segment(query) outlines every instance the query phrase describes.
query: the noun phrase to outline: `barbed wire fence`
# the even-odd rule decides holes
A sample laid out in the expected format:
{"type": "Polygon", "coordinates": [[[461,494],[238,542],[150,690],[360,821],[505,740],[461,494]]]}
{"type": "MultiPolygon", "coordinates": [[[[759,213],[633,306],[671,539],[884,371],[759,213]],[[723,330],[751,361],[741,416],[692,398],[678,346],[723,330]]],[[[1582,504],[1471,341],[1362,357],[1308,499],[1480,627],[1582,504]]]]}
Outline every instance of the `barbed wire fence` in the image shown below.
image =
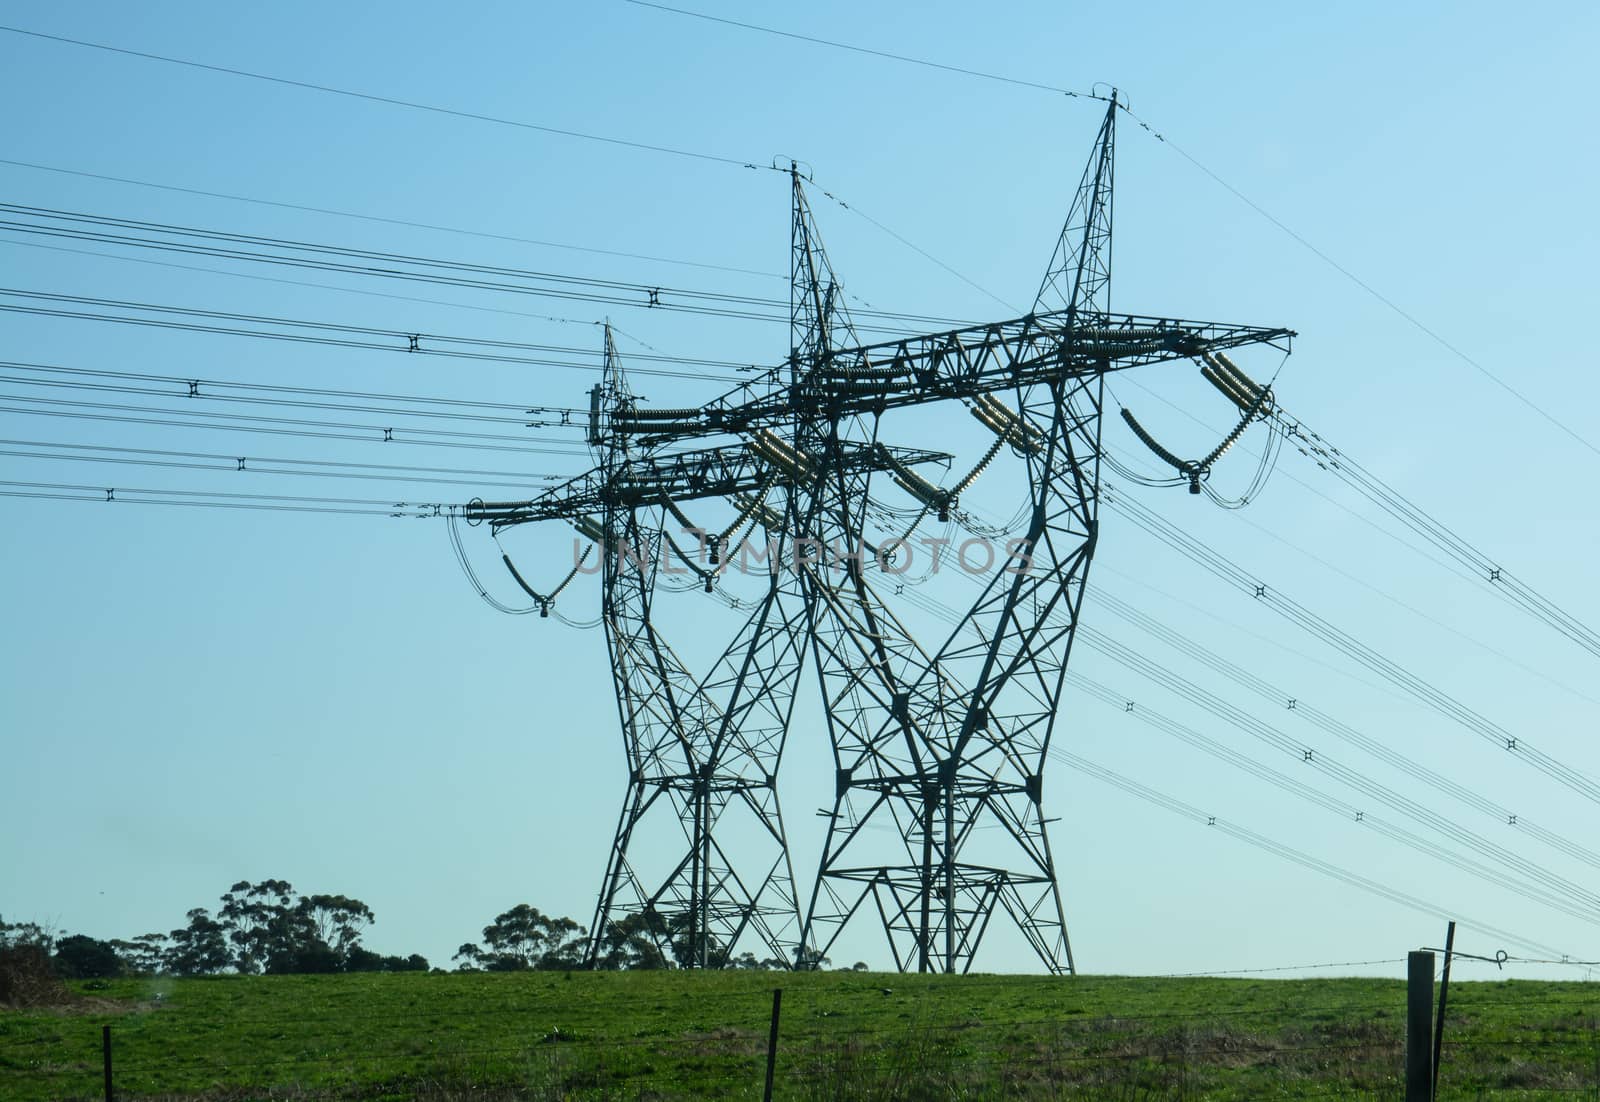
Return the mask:
{"type": "MultiPolygon", "coordinates": [[[[411,1005],[386,1012],[361,1007],[359,998],[281,999],[220,1014],[197,1015],[179,999],[120,1005],[98,998],[69,1012],[0,1013],[0,1096],[9,1099],[341,1099],[345,1098],[504,1099],[763,1098],[771,1065],[771,1097],[802,1100],[1007,1098],[1155,1100],[1276,1096],[1393,1099],[1405,1097],[1407,990],[1403,979],[1331,978],[1315,987],[1267,977],[1353,967],[1396,967],[1407,958],[1254,968],[1150,978],[1150,984],[1183,979],[1193,988],[1169,1009],[1151,1009],[1150,999],[1121,1014],[1076,978],[861,976],[849,986],[810,990],[803,976],[769,977],[791,997],[781,1019],[771,985],[694,992],[692,1020],[657,1020],[627,1036],[606,1028],[553,1026],[550,998],[486,1002],[463,985],[407,987],[411,1005]]],[[[1438,1099],[1600,1099],[1600,987],[1592,987],[1595,962],[1515,959],[1503,953],[1453,953],[1457,969],[1443,1021],[1438,1099]],[[1566,966],[1576,983],[1503,978],[1506,964],[1566,966]]],[[[572,1006],[596,994],[572,988],[572,1006]]],[[[617,1027],[639,1024],[622,1014],[617,1027]]]]}

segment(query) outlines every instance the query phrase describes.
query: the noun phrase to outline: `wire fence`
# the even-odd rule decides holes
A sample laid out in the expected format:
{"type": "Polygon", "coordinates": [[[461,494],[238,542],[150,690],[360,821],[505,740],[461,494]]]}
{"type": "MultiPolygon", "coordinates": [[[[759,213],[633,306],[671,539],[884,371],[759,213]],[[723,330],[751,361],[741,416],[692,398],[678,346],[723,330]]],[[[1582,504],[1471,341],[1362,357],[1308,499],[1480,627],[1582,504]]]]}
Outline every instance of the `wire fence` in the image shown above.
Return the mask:
{"type": "MultiPolygon", "coordinates": [[[[564,1098],[762,1098],[775,984],[786,988],[775,1055],[773,1097],[787,1099],[1229,1099],[1262,1097],[1401,1098],[1407,990],[1400,979],[1252,979],[1263,968],[1231,978],[1140,979],[1016,977],[625,975],[534,973],[497,976],[399,976],[353,984],[345,978],[227,978],[164,983],[153,993],[128,980],[85,992],[74,1007],[0,1014],[0,1096],[8,1100],[99,1099],[127,1099],[564,1098]]],[[[1600,987],[1591,982],[1453,980],[1444,1031],[1440,1099],[1600,1098],[1600,987]]]]}

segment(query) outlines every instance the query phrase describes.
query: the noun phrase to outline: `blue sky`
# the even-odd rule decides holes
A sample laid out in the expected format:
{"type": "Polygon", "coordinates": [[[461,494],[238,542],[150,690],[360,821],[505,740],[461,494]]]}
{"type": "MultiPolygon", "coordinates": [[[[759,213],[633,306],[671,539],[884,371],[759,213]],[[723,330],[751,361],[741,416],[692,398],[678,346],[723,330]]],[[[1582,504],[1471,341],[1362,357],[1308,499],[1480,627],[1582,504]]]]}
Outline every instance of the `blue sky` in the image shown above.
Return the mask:
{"type": "MultiPolygon", "coordinates": [[[[588,922],[622,792],[623,764],[601,634],[487,609],[460,575],[440,521],[0,499],[0,740],[0,913],[107,937],[170,929],[239,878],[285,877],[301,889],[355,894],[377,911],[372,946],[443,960],[499,911],[520,900],[588,922]]],[[[1073,89],[1115,83],[1142,119],[1340,264],[1591,442],[1600,439],[1588,322],[1594,294],[1593,11],[1582,5],[1109,6],[1003,5],[736,7],[706,3],[699,10],[1073,89]]],[[[765,165],[795,156],[812,166],[818,222],[848,292],[871,306],[950,318],[992,318],[1030,305],[1099,119],[1098,104],[866,57],[629,5],[273,5],[268,16],[211,5],[17,4],[3,22],[21,28],[765,165]],[[856,213],[883,223],[987,291],[955,278],[856,213]]],[[[9,161],[768,274],[717,271],[256,205],[0,164],[6,202],[621,280],[782,298],[788,231],[787,181],[781,174],[430,114],[0,33],[9,161]]],[[[1118,147],[1114,305],[1126,311],[1291,327],[1301,334],[1276,386],[1284,407],[1588,624],[1600,619],[1593,577],[1595,451],[1575,441],[1125,118],[1118,147]]],[[[1394,524],[1291,451],[1258,504],[1234,514],[1174,490],[1138,499],[1506,728],[1594,776],[1594,657],[1396,541],[1394,524]]],[[[1158,973],[1394,958],[1442,936],[1443,923],[1280,862],[1056,765],[1045,789],[1075,951],[1085,971],[1158,973]]],[[[30,247],[44,241],[0,230],[5,287],[594,349],[608,309],[624,356],[660,353],[767,364],[786,354],[782,326],[184,260],[199,271],[30,247]]],[[[1196,679],[1203,674],[1095,608],[1100,588],[1465,785],[1580,841],[1595,837],[1595,808],[1404,698],[1109,513],[1092,576],[1088,621],[1196,679]]],[[[1072,698],[1063,747],[1336,864],[1585,959],[1600,958],[1596,926],[1475,880],[1296,801],[1094,701],[1072,698]]],[[[592,371],[448,361],[8,314],[6,360],[97,369],[556,406],[581,405],[592,371]]],[[[565,474],[589,462],[570,433],[554,454],[461,453],[0,413],[0,437],[18,440],[565,474]]],[[[473,489],[219,474],[0,456],[3,480],[449,501],[473,489]]],[[[1227,428],[1226,409],[1188,374],[1151,370],[1114,391],[1174,451],[1200,454],[1227,428]]],[[[812,703],[792,736],[783,781],[797,872],[807,892],[832,770],[812,703]]],[[[1595,873],[1334,743],[1338,757],[1573,881],[1595,873]]],[[[1073,668],[1285,771],[1262,747],[1090,652],[1073,668]]],[[[564,544],[533,532],[515,544],[534,574],[559,573],[564,544]]],[[[715,384],[653,378],[635,385],[664,405],[709,397],[715,384]]],[[[687,651],[707,646],[721,623],[687,602],[675,614],[687,651]]],[[[1026,951],[998,936],[978,963],[986,971],[1029,970],[1026,951]]],[[[937,416],[906,422],[900,442],[972,438],[937,416]]],[[[1009,515],[1016,495],[1000,483],[974,489],[974,508],[1009,515]]],[[[838,956],[888,963],[865,926],[838,956]]],[[[598,613],[594,582],[562,598],[574,619],[598,613]]],[[[486,579],[506,580],[480,532],[468,540],[486,579]]],[[[1237,696],[1237,703],[1315,742],[1283,712],[1237,696]]],[[[1119,422],[1107,439],[1139,464],[1149,459],[1119,422]]],[[[1240,453],[1216,477],[1242,487],[1254,462],[1240,453]]],[[[1467,927],[1466,949],[1502,947],[1467,927]]]]}

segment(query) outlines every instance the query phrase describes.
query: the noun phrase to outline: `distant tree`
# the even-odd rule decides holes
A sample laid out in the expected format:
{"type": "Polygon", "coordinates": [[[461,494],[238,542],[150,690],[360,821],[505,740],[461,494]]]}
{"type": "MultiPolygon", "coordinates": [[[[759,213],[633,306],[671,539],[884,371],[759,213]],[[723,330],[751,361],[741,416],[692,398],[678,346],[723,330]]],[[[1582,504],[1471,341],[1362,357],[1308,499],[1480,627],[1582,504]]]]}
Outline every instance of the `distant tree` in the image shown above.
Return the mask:
{"type": "Polygon", "coordinates": [[[831,964],[831,959],[821,954],[814,948],[801,947],[797,950],[794,968],[798,971],[819,970],[826,968],[831,964]]]}
{"type": "Polygon", "coordinates": [[[671,964],[659,947],[657,939],[663,924],[658,914],[652,912],[631,914],[609,924],[601,938],[594,967],[607,970],[653,970],[669,968],[671,964]]]}
{"type": "Polygon", "coordinates": [[[158,974],[163,970],[169,945],[167,934],[151,933],[138,936],[131,940],[114,939],[110,942],[122,962],[124,971],[129,975],[146,976],[158,974]]]}
{"type": "Polygon", "coordinates": [[[425,957],[415,953],[405,957],[394,955],[380,955],[357,945],[347,955],[344,961],[342,970],[348,972],[425,972],[429,970],[429,964],[425,957]]]}
{"type": "Polygon", "coordinates": [[[242,974],[261,972],[276,947],[280,962],[289,956],[282,941],[292,934],[288,913],[293,909],[294,890],[288,881],[269,879],[255,884],[240,880],[222,895],[219,915],[233,951],[233,965],[242,974]]]}
{"type": "Polygon", "coordinates": [[[66,979],[108,978],[121,975],[124,969],[122,961],[111,943],[79,934],[62,936],[57,943],[52,962],[57,974],[66,979]]]}
{"type": "Polygon", "coordinates": [[[337,894],[298,895],[289,882],[277,878],[258,882],[238,881],[222,897],[221,915],[232,947],[234,967],[242,973],[266,972],[271,974],[330,973],[345,970],[351,953],[360,947],[361,934],[376,920],[372,910],[360,900],[337,894]]]}
{"type": "Polygon", "coordinates": [[[10,948],[26,946],[39,948],[48,955],[54,952],[56,935],[49,929],[35,922],[19,923],[6,923],[0,916],[0,948],[10,948]]]}
{"type": "Polygon", "coordinates": [[[725,967],[740,970],[767,970],[774,971],[787,970],[789,966],[782,958],[771,957],[758,959],[752,952],[746,951],[728,959],[725,967]]]}
{"type": "Polygon", "coordinates": [[[317,924],[304,898],[291,907],[281,908],[270,920],[266,929],[264,971],[269,974],[326,974],[341,971],[345,955],[319,937],[317,924]]]}
{"type": "Polygon", "coordinates": [[[866,962],[858,961],[851,966],[850,970],[856,972],[866,972],[870,970],[866,962]]]}
{"type": "Polygon", "coordinates": [[[546,915],[524,902],[499,915],[483,931],[483,944],[469,943],[462,945],[453,958],[459,962],[462,970],[515,971],[534,969],[568,969],[580,967],[584,928],[570,918],[546,915]]]}
{"type": "Polygon", "coordinates": [[[137,936],[132,942],[136,948],[129,953],[129,961],[133,971],[139,974],[155,974],[163,970],[170,945],[170,940],[167,934],[153,932],[137,936]]]}
{"type": "Polygon", "coordinates": [[[375,922],[375,916],[368,906],[359,900],[342,895],[321,894],[301,898],[296,908],[303,916],[309,935],[318,942],[331,948],[343,957],[358,947],[362,933],[375,922]]]}
{"type": "Polygon", "coordinates": [[[205,908],[194,908],[187,913],[188,926],[170,932],[164,970],[180,976],[206,975],[221,971],[233,963],[224,926],[211,917],[205,908]]]}

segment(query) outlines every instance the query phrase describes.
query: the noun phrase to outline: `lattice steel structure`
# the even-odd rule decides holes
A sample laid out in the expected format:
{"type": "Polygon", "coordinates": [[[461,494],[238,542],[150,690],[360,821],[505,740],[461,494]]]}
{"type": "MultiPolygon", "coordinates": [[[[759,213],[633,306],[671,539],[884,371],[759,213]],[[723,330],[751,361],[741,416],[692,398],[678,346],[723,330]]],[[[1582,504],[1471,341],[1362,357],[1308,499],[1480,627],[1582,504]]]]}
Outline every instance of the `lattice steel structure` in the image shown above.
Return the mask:
{"type": "Polygon", "coordinates": [[[1288,349],[1291,331],[1110,313],[1112,198],[1117,105],[1114,94],[1031,313],[1022,318],[873,344],[859,343],[796,173],[792,171],[791,348],[784,365],[695,409],[651,410],[617,394],[607,415],[599,497],[577,486],[552,493],[561,504],[543,515],[572,515],[580,502],[606,499],[604,537],[659,549],[667,519],[645,515],[661,495],[625,505],[620,485],[651,485],[672,462],[750,463],[745,481],[702,479],[707,495],[764,492],[774,504],[761,522],[786,545],[785,566],[711,673],[697,682],[670,659],[651,621],[652,575],[606,574],[606,623],[634,776],[597,922],[668,905],[696,915],[689,963],[709,966],[739,924],[757,925],[777,957],[813,967],[864,913],[881,926],[898,969],[967,971],[996,913],[1005,915],[1051,972],[1075,970],[1043,808],[1044,762],[1062,712],[1062,689],[1097,535],[1105,375],[1137,366],[1202,358],[1257,343],[1288,349]],[[878,550],[864,536],[875,474],[887,474],[941,515],[951,512],[961,491],[1002,448],[1019,457],[1026,524],[1007,547],[1008,558],[937,646],[923,647],[879,590],[878,550]],[[794,898],[786,863],[778,860],[750,886],[734,877],[711,837],[721,815],[737,799],[752,808],[780,851],[784,841],[772,782],[806,654],[814,661],[834,757],[835,789],[813,894],[803,919],[789,923],[794,898]],[[879,437],[895,410],[932,403],[962,403],[995,439],[973,474],[942,491],[909,470],[931,455],[885,448],[879,437]],[[654,801],[672,806],[690,844],[682,865],[647,886],[627,864],[629,833],[654,801]],[[741,437],[746,444],[676,453],[690,442],[741,437]]]}

